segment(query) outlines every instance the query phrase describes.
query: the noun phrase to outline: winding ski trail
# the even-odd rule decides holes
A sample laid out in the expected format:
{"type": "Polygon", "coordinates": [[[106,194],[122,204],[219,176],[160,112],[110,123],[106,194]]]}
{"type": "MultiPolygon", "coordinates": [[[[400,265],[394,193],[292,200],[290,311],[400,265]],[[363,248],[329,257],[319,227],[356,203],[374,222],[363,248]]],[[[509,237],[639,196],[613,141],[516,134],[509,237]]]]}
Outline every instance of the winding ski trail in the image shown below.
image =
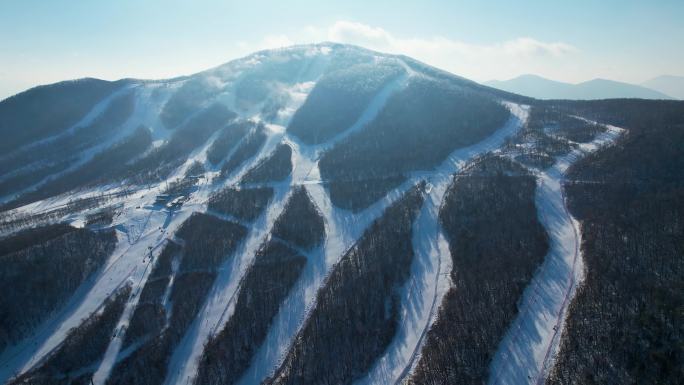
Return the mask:
{"type": "MultiPolygon", "coordinates": [[[[311,74],[298,76],[305,80],[283,91],[290,95],[290,102],[274,120],[265,123],[268,138],[261,149],[224,180],[218,178],[220,167],[207,164],[207,150],[220,133],[216,131],[204,145],[194,150],[167,180],[125,198],[121,216],[115,220],[118,244],[102,269],[73,295],[69,303],[25,341],[4,351],[0,359],[0,382],[29,370],[42,362],[63,343],[69,331],[99,309],[109,296],[124,285],[131,285],[132,291],[116,329],[121,330],[128,325],[156,258],[144,260],[146,256],[160,252],[164,243],[191,214],[201,211],[230,221],[235,218],[207,211],[207,201],[211,194],[223,188],[238,185],[247,171],[267,158],[281,142],[291,146],[293,170],[286,180],[269,184],[276,192],[264,212],[253,222],[235,221],[249,227],[248,235],[218,269],[218,274],[199,312],[170,357],[165,384],[192,384],[196,378],[199,361],[208,341],[223,328],[234,312],[242,281],[296,186],[304,186],[325,220],[327,238],[320,248],[306,254],[307,262],[299,278],[281,305],[249,367],[237,382],[242,385],[260,384],[278,369],[297,335],[316,306],[317,292],[324,287],[335,264],[362,236],[365,230],[410,188],[421,181],[427,181],[427,196],[412,228],[413,260],[408,281],[397,291],[401,299],[397,332],[389,346],[357,384],[397,384],[405,380],[417,363],[428,332],[436,319],[443,297],[450,287],[451,257],[448,243],[439,222],[439,211],[452,178],[469,160],[502,147],[506,139],[516,134],[528,119],[529,107],[505,102],[512,115],[504,126],[474,145],[456,150],[435,169],[410,173],[405,181],[369,207],[357,213],[335,207],[321,180],[318,163],[322,154],[366,126],[378,116],[392,95],[407,85],[413,76],[425,76],[414,71],[400,59],[396,59],[406,71],[382,87],[353,124],[324,143],[309,146],[287,133],[285,128],[293,113],[300,107],[315,84],[311,74]],[[206,165],[205,180],[179,210],[169,212],[150,205],[164,184],[183,176],[194,161],[206,165]]],[[[502,341],[490,367],[490,384],[533,384],[543,380],[557,352],[567,308],[583,276],[579,224],[567,210],[562,185],[567,168],[583,156],[615,141],[624,130],[608,125],[607,131],[562,157],[549,169],[539,173],[535,199],[539,218],[550,237],[550,251],[522,296],[519,314],[502,341]]],[[[121,351],[121,336],[112,339],[93,377],[93,384],[105,384],[114,365],[139,346],[121,351]]],[[[142,122],[157,128],[159,111],[166,98],[153,105],[136,106],[136,113],[121,127],[128,134],[142,122]]],[[[104,101],[83,120],[94,119],[94,114],[104,108],[104,101]]],[[[164,139],[158,129],[151,128],[155,140],[164,139]]],[[[327,58],[311,64],[318,72],[327,58]]],[[[42,202],[54,206],[64,196],[42,202]]],[[[261,121],[261,115],[247,116],[240,117],[261,121]]],[[[211,100],[221,100],[228,96],[220,93],[211,100]]],[[[83,161],[87,161],[93,153],[84,154],[83,161]]],[[[153,92],[141,86],[141,92],[153,92]]],[[[244,113],[251,114],[259,105],[244,113]]]]}
{"type": "Polygon", "coordinates": [[[393,341],[366,376],[355,383],[359,385],[368,384],[391,384],[398,383],[405,378],[416,364],[428,330],[436,318],[438,309],[442,299],[450,287],[451,257],[449,246],[439,223],[439,212],[446,192],[453,179],[452,175],[460,170],[470,160],[480,155],[500,148],[508,137],[515,135],[527,121],[529,111],[528,107],[507,103],[507,107],[511,112],[511,116],[504,126],[482,141],[471,146],[456,150],[433,173],[416,173],[416,180],[425,179],[432,187],[414,224],[412,240],[415,256],[412,264],[410,277],[400,292],[401,304],[398,330],[393,341]]]}
{"type": "Polygon", "coordinates": [[[559,157],[552,167],[539,173],[535,199],[539,220],[546,230],[550,241],[550,249],[543,262],[523,294],[520,304],[518,315],[509,328],[496,353],[489,368],[490,377],[488,383],[492,385],[507,384],[536,384],[543,383],[557,353],[567,310],[578,286],[584,277],[584,264],[581,253],[581,230],[578,221],[569,213],[563,189],[563,185],[566,172],[571,165],[588,154],[615,142],[624,130],[613,126],[606,126],[607,130],[596,137],[592,142],[581,145],[566,155],[559,157]]]}
{"type": "Polygon", "coordinates": [[[275,371],[284,358],[296,334],[304,323],[315,304],[316,293],[326,280],[331,268],[354,243],[368,226],[383,213],[386,208],[412,186],[411,181],[407,181],[381,200],[359,213],[355,213],[335,207],[320,181],[318,162],[322,153],[350,135],[366,126],[378,115],[391,95],[406,86],[410,73],[404,73],[384,86],[372,100],[353,125],[324,143],[316,145],[306,145],[293,136],[287,135],[283,141],[293,148],[293,185],[304,185],[311,198],[320,211],[325,221],[327,235],[323,247],[307,256],[308,261],[297,282],[283,302],[269,329],[266,339],[252,359],[250,367],[238,382],[240,384],[258,384],[275,371]]]}

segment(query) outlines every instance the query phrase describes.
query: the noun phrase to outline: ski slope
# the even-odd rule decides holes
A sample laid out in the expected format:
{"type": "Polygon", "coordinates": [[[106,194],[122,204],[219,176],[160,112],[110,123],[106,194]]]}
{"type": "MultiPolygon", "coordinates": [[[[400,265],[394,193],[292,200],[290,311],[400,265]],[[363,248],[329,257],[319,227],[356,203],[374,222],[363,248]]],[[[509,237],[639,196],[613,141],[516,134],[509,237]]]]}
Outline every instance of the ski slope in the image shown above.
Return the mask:
{"type": "Polygon", "coordinates": [[[566,155],[558,158],[553,166],[539,174],[535,196],[535,201],[540,222],[546,230],[549,237],[550,248],[543,263],[524,292],[520,303],[518,315],[508,330],[493,359],[489,369],[490,376],[488,383],[492,385],[507,384],[542,384],[553,364],[554,357],[557,352],[564,324],[566,312],[578,286],[584,277],[584,265],[581,253],[581,230],[578,222],[567,209],[563,188],[565,173],[570,166],[587,154],[614,143],[624,130],[613,126],[607,126],[606,132],[600,134],[591,142],[580,146],[566,155]]]}
{"type": "Polygon", "coordinates": [[[504,126],[487,138],[472,146],[456,150],[431,174],[420,173],[413,177],[420,179],[424,177],[431,187],[429,194],[413,226],[413,235],[414,259],[412,264],[410,277],[400,292],[401,304],[398,331],[391,344],[367,375],[356,383],[359,385],[370,384],[391,384],[398,383],[406,377],[417,362],[427,332],[436,318],[438,309],[443,297],[451,285],[450,276],[452,264],[449,246],[439,223],[439,211],[446,192],[452,181],[452,175],[457,172],[470,160],[487,152],[493,151],[502,146],[506,138],[515,135],[526,122],[528,115],[528,107],[507,103],[507,107],[511,112],[511,116],[504,126]]]}
{"type": "MultiPolygon", "coordinates": [[[[123,230],[117,230],[117,245],[113,253],[98,274],[80,288],[72,297],[68,305],[52,318],[38,328],[37,332],[20,344],[7,350],[0,359],[0,381],[5,381],[11,377],[25,372],[38,364],[61,344],[70,330],[80,325],[85,319],[98,310],[109,296],[124,285],[131,285],[134,293],[138,294],[150,269],[149,263],[143,262],[143,258],[152,250],[156,250],[166,237],[168,233],[172,233],[191,213],[191,207],[178,213],[169,221],[167,212],[135,208],[144,206],[145,195],[139,194],[128,201],[121,220],[123,230]],[[128,225],[131,221],[139,223],[141,227],[135,229],[140,235],[131,240],[124,231],[132,231],[128,225]]],[[[149,193],[146,197],[154,199],[149,193]]]]}
{"type": "Polygon", "coordinates": [[[412,181],[407,181],[380,201],[358,214],[335,207],[321,183],[318,162],[322,153],[338,142],[364,127],[378,115],[391,95],[406,85],[408,75],[406,74],[385,85],[371,101],[354,124],[328,141],[317,145],[306,145],[295,137],[287,135],[284,141],[292,147],[294,168],[293,173],[293,185],[304,185],[308,193],[324,218],[327,236],[322,248],[306,254],[308,259],[300,278],[281,305],[280,310],[274,319],[264,342],[252,360],[251,366],[237,383],[244,384],[259,384],[276,370],[282,361],[294,338],[315,305],[316,294],[325,281],[333,266],[363,233],[368,226],[383,213],[385,209],[413,185],[412,181]]]}
{"type": "MultiPolygon", "coordinates": [[[[209,339],[221,330],[234,311],[242,279],[252,264],[259,248],[267,239],[276,220],[283,210],[297,180],[297,170],[302,170],[302,165],[297,162],[298,158],[293,156],[293,172],[285,181],[272,184],[275,194],[265,211],[250,228],[247,238],[234,254],[219,270],[218,276],[199,315],[194,321],[172,356],[164,384],[192,384],[196,376],[200,358],[209,339]]],[[[269,156],[281,142],[288,143],[285,139],[285,125],[265,122],[267,139],[257,155],[245,163],[222,184],[221,188],[237,184],[250,169],[269,156]]],[[[296,83],[284,91],[289,95],[288,101],[276,115],[276,122],[287,125],[294,111],[300,107],[315,84],[314,82],[296,83]]],[[[197,158],[208,166],[205,152],[197,158]]],[[[260,121],[261,117],[257,115],[252,119],[260,121]]],[[[318,70],[319,66],[313,66],[318,70]]]]}
{"type": "MultiPolygon", "coordinates": [[[[222,132],[218,130],[163,181],[140,189],[128,195],[114,198],[110,203],[123,205],[113,224],[117,237],[117,246],[105,265],[73,295],[69,302],[23,342],[4,351],[0,357],[0,382],[25,372],[45,361],[64,341],[69,331],[102,307],[104,301],[125,284],[133,289],[115,330],[126,328],[138,303],[141,292],[153,268],[166,240],[171,239],[182,223],[197,211],[245,225],[250,231],[231,256],[227,256],[199,312],[170,357],[165,385],[194,383],[198,365],[207,342],[223,328],[234,313],[242,281],[295,188],[303,185],[325,220],[326,240],[321,247],[306,253],[307,263],[273,320],[266,337],[238,384],[260,384],[277,370],[315,306],[318,291],[326,285],[331,270],[377,218],[420,181],[427,181],[426,198],[412,227],[413,260],[408,280],[398,291],[400,302],[397,332],[389,346],[357,384],[396,384],[406,380],[418,362],[427,334],[436,319],[441,300],[450,287],[451,257],[448,243],[439,222],[439,211],[453,175],[475,157],[500,149],[527,121],[530,107],[504,102],[512,115],[505,125],[477,144],[454,151],[435,169],[409,173],[407,180],[366,209],[356,213],[334,206],[321,180],[318,163],[323,153],[374,121],[392,96],[406,87],[414,76],[430,76],[416,71],[400,58],[393,58],[405,71],[386,84],[371,100],[353,124],[324,143],[309,146],[285,131],[286,127],[330,64],[329,47],[321,47],[317,52],[302,50],[298,55],[313,55],[291,80],[272,81],[269,99],[278,99],[276,113],[265,117],[264,109],[274,100],[263,100],[249,104],[239,100],[236,89],[256,65],[269,59],[268,54],[255,54],[245,60],[201,74],[216,89],[203,103],[224,103],[241,118],[265,124],[267,139],[259,151],[223,180],[219,178],[222,162],[214,166],[207,161],[207,151],[222,132]],[[276,191],[264,213],[251,223],[207,210],[207,199],[222,188],[237,186],[249,170],[264,160],[283,142],[292,148],[293,173],[283,182],[266,183],[276,191]],[[152,205],[167,184],[182,177],[196,161],[206,168],[203,180],[181,208],[171,211],[152,205]]],[[[528,384],[543,381],[557,351],[567,308],[583,275],[578,222],[567,212],[562,186],[566,169],[583,156],[615,141],[623,130],[608,125],[608,131],[557,160],[553,167],[539,174],[535,199],[539,218],[550,236],[550,251],[521,298],[519,314],[502,341],[490,368],[490,384],[528,384]]],[[[64,172],[72,171],[143,124],[149,129],[156,145],[168,139],[172,131],[165,128],[159,117],[168,99],[187,79],[164,82],[151,82],[123,88],[95,106],[76,126],[84,126],[98,117],[115,96],[125,92],[136,92],[135,112],[109,139],[79,154],[79,161],[64,172]]],[[[48,211],[75,199],[124,191],[121,186],[106,186],[53,197],[15,209],[12,213],[48,211]]],[[[115,365],[141,345],[135,344],[122,352],[122,335],[113,338],[95,371],[93,384],[105,384],[115,365]]],[[[60,219],[81,226],[92,209],[69,214],[60,219]]],[[[171,285],[166,290],[164,304],[168,299],[171,285]]],[[[237,143],[225,160],[239,147],[237,143]]]]}

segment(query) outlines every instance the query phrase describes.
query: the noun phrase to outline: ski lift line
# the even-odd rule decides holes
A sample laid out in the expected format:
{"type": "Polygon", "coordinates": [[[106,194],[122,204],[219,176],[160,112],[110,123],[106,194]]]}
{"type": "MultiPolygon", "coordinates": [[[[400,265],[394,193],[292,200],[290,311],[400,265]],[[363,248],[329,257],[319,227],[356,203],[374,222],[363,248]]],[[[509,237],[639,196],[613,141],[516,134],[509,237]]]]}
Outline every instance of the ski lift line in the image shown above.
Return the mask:
{"type": "MultiPolygon", "coordinates": [[[[158,254],[156,258],[154,255],[161,247],[167,243],[168,238],[164,238],[153,246],[147,246],[149,262],[144,264],[144,269],[141,274],[135,287],[127,301],[127,307],[133,307],[130,312],[131,317],[137,305],[144,285],[149,277],[149,272],[158,262],[158,254]]],[[[108,345],[103,356],[103,360],[94,373],[95,376],[102,368],[105,372],[104,378],[98,378],[98,384],[102,381],[106,381],[109,376],[111,370],[117,361],[121,346],[111,345],[116,342],[112,340],[108,345]],[[114,349],[111,354],[115,354],[113,365],[109,368],[102,366],[106,357],[110,351],[110,349],[114,349]]],[[[126,309],[120,316],[117,323],[118,334],[114,336],[121,338],[121,336],[131,319],[124,319],[127,315],[126,309]]],[[[134,271],[138,269],[140,265],[136,264],[129,275],[126,280],[132,276],[134,271]]]]}

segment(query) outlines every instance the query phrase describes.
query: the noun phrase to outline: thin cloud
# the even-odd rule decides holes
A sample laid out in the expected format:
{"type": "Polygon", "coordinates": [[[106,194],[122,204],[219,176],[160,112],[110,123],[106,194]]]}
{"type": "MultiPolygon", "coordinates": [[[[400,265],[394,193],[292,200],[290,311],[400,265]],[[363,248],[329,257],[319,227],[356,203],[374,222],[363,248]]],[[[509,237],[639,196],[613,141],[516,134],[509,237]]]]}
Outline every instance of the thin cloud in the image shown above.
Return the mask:
{"type": "Polygon", "coordinates": [[[278,35],[272,35],[266,36],[263,40],[261,44],[261,49],[280,48],[290,46],[295,44],[289,37],[283,34],[278,35]]]}
{"type": "Polygon", "coordinates": [[[399,38],[382,28],[370,26],[362,23],[346,21],[338,21],[328,28],[327,35],[328,40],[343,43],[356,44],[383,51],[418,55],[426,53],[437,53],[462,55],[471,58],[484,55],[488,56],[501,55],[521,57],[522,56],[550,56],[557,57],[579,51],[570,44],[559,42],[544,42],[528,37],[523,37],[499,43],[488,45],[471,44],[461,41],[441,37],[425,38],[399,38]]]}
{"type": "Polygon", "coordinates": [[[516,55],[549,55],[558,57],[577,52],[578,50],[574,46],[560,42],[546,43],[527,37],[525,38],[520,38],[504,43],[503,46],[504,50],[509,54],[516,55]]]}
{"type": "Polygon", "coordinates": [[[240,47],[247,54],[249,50],[286,47],[293,44],[329,41],[352,44],[387,53],[404,54],[456,74],[479,81],[494,79],[506,79],[526,73],[533,73],[552,78],[561,78],[572,70],[568,67],[572,60],[567,60],[567,56],[579,54],[580,50],[569,43],[557,41],[547,42],[530,37],[519,37],[508,40],[486,44],[476,44],[440,36],[428,37],[400,37],[383,28],[352,21],[339,20],[327,26],[306,26],[296,35],[269,35],[255,44],[240,47]]]}

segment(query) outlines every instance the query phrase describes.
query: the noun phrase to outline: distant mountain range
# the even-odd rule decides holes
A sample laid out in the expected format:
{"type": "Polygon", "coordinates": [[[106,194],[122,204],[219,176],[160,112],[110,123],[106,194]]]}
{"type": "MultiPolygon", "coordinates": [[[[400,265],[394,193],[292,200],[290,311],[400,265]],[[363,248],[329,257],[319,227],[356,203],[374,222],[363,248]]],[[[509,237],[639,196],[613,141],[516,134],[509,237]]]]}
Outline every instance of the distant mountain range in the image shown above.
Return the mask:
{"type": "Polygon", "coordinates": [[[684,98],[684,77],[668,76],[663,76],[652,79],[642,85],[638,85],[604,79],[596,79],[575,84],[556,81],[548,79],[535,75],[528,74],[504,81],[495,80],[487,81],[482,84],[503,90],[541,99],[578,99],[582,100],[593,99],[626,98],[657,99],[667,99],[684,98]]]}
{"type": "Polygon", "coordinates": [[[671,96],[678,99],[684,99],[684,76],[663,75],[652,79],[645,82],[640,85],[650,88],[671,96]]]}

